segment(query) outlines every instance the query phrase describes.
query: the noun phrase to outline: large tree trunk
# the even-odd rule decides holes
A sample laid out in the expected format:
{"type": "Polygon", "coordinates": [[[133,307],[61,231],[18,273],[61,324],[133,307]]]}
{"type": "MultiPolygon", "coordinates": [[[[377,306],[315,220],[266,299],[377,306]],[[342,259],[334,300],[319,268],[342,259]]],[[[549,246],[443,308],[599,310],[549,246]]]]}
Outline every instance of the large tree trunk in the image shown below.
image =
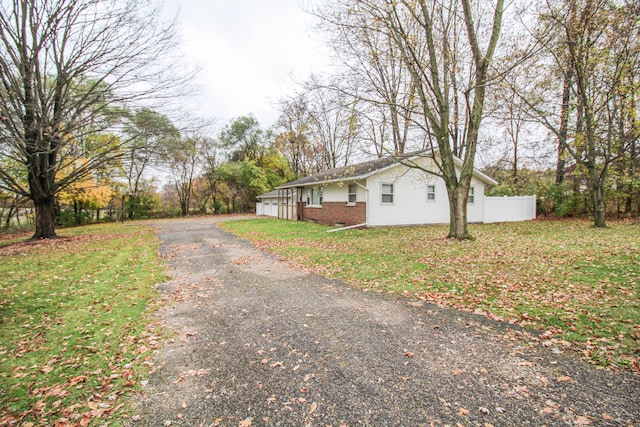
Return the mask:
{"type": "Polygon", "coordinates": [[[455,214],[454,234],[449,236],[458,240],[462,240],[471,239],[471,236],[468,230],[467,213],[467,199],[468,187],[466,192],[462,186],[458,185],[454,194],[455,214]]]}
{"type": "MultiPolygon", "coordinates": [[[[54,149],[46,153],[31,154],[30,158],[28,183],[29,181],[30,197],[33,202],[35,209],[35,218],[36,230],[32,240],[53,238],[57,237],[55,233],[55,176],[56,154],[54,149]]],[[[36,141],[37,139],[32,132],[27,134],[29,136],[28,141],[36,141]]],[[[55,147],[56,143],[55,137],[49,142],[48,146],[55,147]]],[[[32,146],[36,146],[36,142],[32,142],[32,146]]],[[[38,146],[44,145],[39,142],[38,146]]]]}
{"type": "Polygon", "coordinates": [[[35,218],[36,229],[32,240],[53,238],[57,237],[55,230],[54,212],[55,204],[55,199],[52,195],[48,197],[36,196],[34,194],[33,201],[36,213],[35,218]]]}
{"type": "Polygon", "coordinates": [[[465,186],[460,182],[456,183],[452,183],[447,186],[450,211],[450,229],[447,237],[452,239],[463,240],[471,239],[472,237],[468,231],[467,214],[467,205],[469,186],[465,186]]]}

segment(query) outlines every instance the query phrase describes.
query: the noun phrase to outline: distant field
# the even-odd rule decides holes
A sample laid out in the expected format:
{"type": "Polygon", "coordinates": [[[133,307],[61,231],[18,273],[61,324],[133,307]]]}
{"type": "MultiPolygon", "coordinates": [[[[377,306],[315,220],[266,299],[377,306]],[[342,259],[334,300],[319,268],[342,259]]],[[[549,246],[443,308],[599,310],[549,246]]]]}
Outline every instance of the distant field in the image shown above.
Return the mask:
{"type": "Polygon", "coordinates": [[[595,364],[612,368],[640,371],[640,231],[640,224],[628,222],[611,222],[608,229],[595,229],[586,221],[541,221],[469,226],[475,241],[452,241],[445,238],[449,227],[433,226],[356,230],[327,233],[327,227],[309,223],[267,219],[225,222],[222,227],[252,241],[259,248],[265,249],[313,271],[366,289],[395,293],[465,310],[482,311],[493,317],[510,321],[541,332],[541,338],[551,344],[573,349],[595,364]]]}
{"type": "Polygon", "coordinates": [[[163,280],[162,268],[157,255],[158,242],[154,232],[147,228],[110,224],[60,230],[61,239],[25,243],[26,236],[3,236],[0,240],[0,425],[40,426],[93,425],[122,425],[120,420],[130,409],[130,392],[138,389],[140,380],[149,373],[151,350],[157,346],[155,332],[147,327],[150,323],[148,316],[156,296],[154,285],[163,280]]]}

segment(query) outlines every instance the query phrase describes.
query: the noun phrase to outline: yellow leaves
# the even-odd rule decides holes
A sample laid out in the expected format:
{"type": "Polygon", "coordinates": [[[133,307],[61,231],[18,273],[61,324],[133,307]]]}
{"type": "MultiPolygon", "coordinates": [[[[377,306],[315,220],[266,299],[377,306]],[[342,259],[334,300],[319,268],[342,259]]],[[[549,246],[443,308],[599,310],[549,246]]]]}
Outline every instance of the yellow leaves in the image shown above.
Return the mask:
{"type": "MultiPolygon", "coordinates": [[[[94,175],[88,174],[83,178],[77,180],[60,192],[58,196],[61,203],[66,204],[72,204],[78,202],[94,207],[101,207],[106,205],[114,195],[114,191],[109,186],[104,183],[99,181],[94,175]]],[[[85,167],[88,159],[81,159],[74,163],[69,165],[65,168],[59,170],[55,180],[60,180],[68,176],[78,169],[85,167]]]]}

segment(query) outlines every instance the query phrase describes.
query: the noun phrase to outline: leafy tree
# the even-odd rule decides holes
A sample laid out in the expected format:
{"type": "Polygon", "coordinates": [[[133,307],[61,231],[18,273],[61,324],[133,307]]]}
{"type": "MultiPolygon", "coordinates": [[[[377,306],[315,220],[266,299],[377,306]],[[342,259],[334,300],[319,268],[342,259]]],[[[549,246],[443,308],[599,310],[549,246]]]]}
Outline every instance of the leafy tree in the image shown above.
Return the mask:
{"type": "Polygon", "coordinates": [[[127,140],[122,149],[124,153],[121,163],[127,183],[127,193],[134,198],[138,192],[145,173],[150,166],[157,166],[163,154],[171,144],[180,139],[180,133],[169,118],[157,112],[147,108],[141,108],[125,115],[125,132],[127,140]]]}
{"type": "Polygon", "coordinates": [[[231,151],[229,158],[233,161],[255,160],[262,156],[264,151],[267,139],[269,136],[268,132],[261,128],[259,123],[253,115],[249,115],[236,118],[224,127],[219,136],[219,143],[220,147],[231,151]]]}
{"type": "MultiPolygon", "coordinates": [[[[58,193],[58,199],[60,203],[73,206],[73,210],[75,218],[75,225],[79,225],[83,223],[83,219],[82,215],[83,209],[94,209],[99,212],[99,209],[107,204],[113,196],[114,192],[112,188],[108,183],[102,182],[93,174],[84,176],[82,180],[76,180],[64,189],[58,193]]],[[[74,167],[69,166],[67,169],[59,170],[59,174],[66,174],[73,173],[74,167]]],[[[82,167],[82,160],[79,160],[79,167],[82,167]]],[[[98,213],[95,220],[100,218],[98,213]]]]}
{"type": "Polygon", "coordinates": [[[190,137],[184,137],[167,146],[165,151],[162,156],[164,164],[166,165],[170,173],[171,182],[175,189],[179,202],[182,216],[187,216],[189,213],[192,195],[194,181],[201,164],[203,138],[199,136],[192,136],[190,137]]]}
{"type": "Polygon", "coordinates": [[[111,160],[121,157],[123,153],[111,141],[102,149],[85,150],[84,143],[88,135],[101,132],[115,125],[114,106],[154,97],[184,81],[173,65],[163,60],[174,45],[173,26],[161,24],[159,11],[135,0],[8,0],[0,2],[0,138],[0,157],[16,160],[27,172],[29,185],[25,186],[0,162],[0,174],[3,184],[12,191],[31,199],[35,205],[36,219],[35,239],[55,237],[54,212],[55,197],[57,193],[111,160]],[[75,162],[79,158],[87,160],[61,179],[58,171],[75,162]]]}
{"type": "Polygon", "coordinates": [[[543,3],[540,10],[538,26],[533,33],[541,54],[532,59],[546,64],[547,73],[541,66],[539,82],[534,91],[519,91],[520,96],[529,106],[529,112],[558,138],[558,162],[556,182],[561,184],[565,179],[565,163],[571,160],[575,180],[585,176],[594,215],[594,227],[606,227],[607,191],[609,175],[626,155],[633,152],[637,139],[637,122],[633,119],[637,106],[633,100],[637,94],[638,68],[640,61],[640,45],[638,34],[640,12],[634,2],[599,0],[556,0],[543,3]],[[556,88],[562,89],[560,94],[556,88]]]}

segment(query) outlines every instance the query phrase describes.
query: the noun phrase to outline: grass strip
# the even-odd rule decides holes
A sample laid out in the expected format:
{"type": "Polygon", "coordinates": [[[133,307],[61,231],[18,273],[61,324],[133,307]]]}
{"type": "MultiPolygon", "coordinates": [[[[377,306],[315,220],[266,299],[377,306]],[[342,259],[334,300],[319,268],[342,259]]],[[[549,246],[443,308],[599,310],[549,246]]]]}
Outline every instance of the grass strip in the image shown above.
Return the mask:
{"type": "Polygon", "coordinates": [[[136,390],[151,368],[151,353],[157,346],[156,330],[150,320],[149,313],[155,309],[155,284],[163,280],[162,267],[157,255],[158,241],[151,228],[107,224],[61,230],[60,239],[32,242],[6,243],[0,246],[0,420],[0,426],[18,422],[21,426],[50,425],[120,425],[130,409],[130,392],[136,390]]]}

